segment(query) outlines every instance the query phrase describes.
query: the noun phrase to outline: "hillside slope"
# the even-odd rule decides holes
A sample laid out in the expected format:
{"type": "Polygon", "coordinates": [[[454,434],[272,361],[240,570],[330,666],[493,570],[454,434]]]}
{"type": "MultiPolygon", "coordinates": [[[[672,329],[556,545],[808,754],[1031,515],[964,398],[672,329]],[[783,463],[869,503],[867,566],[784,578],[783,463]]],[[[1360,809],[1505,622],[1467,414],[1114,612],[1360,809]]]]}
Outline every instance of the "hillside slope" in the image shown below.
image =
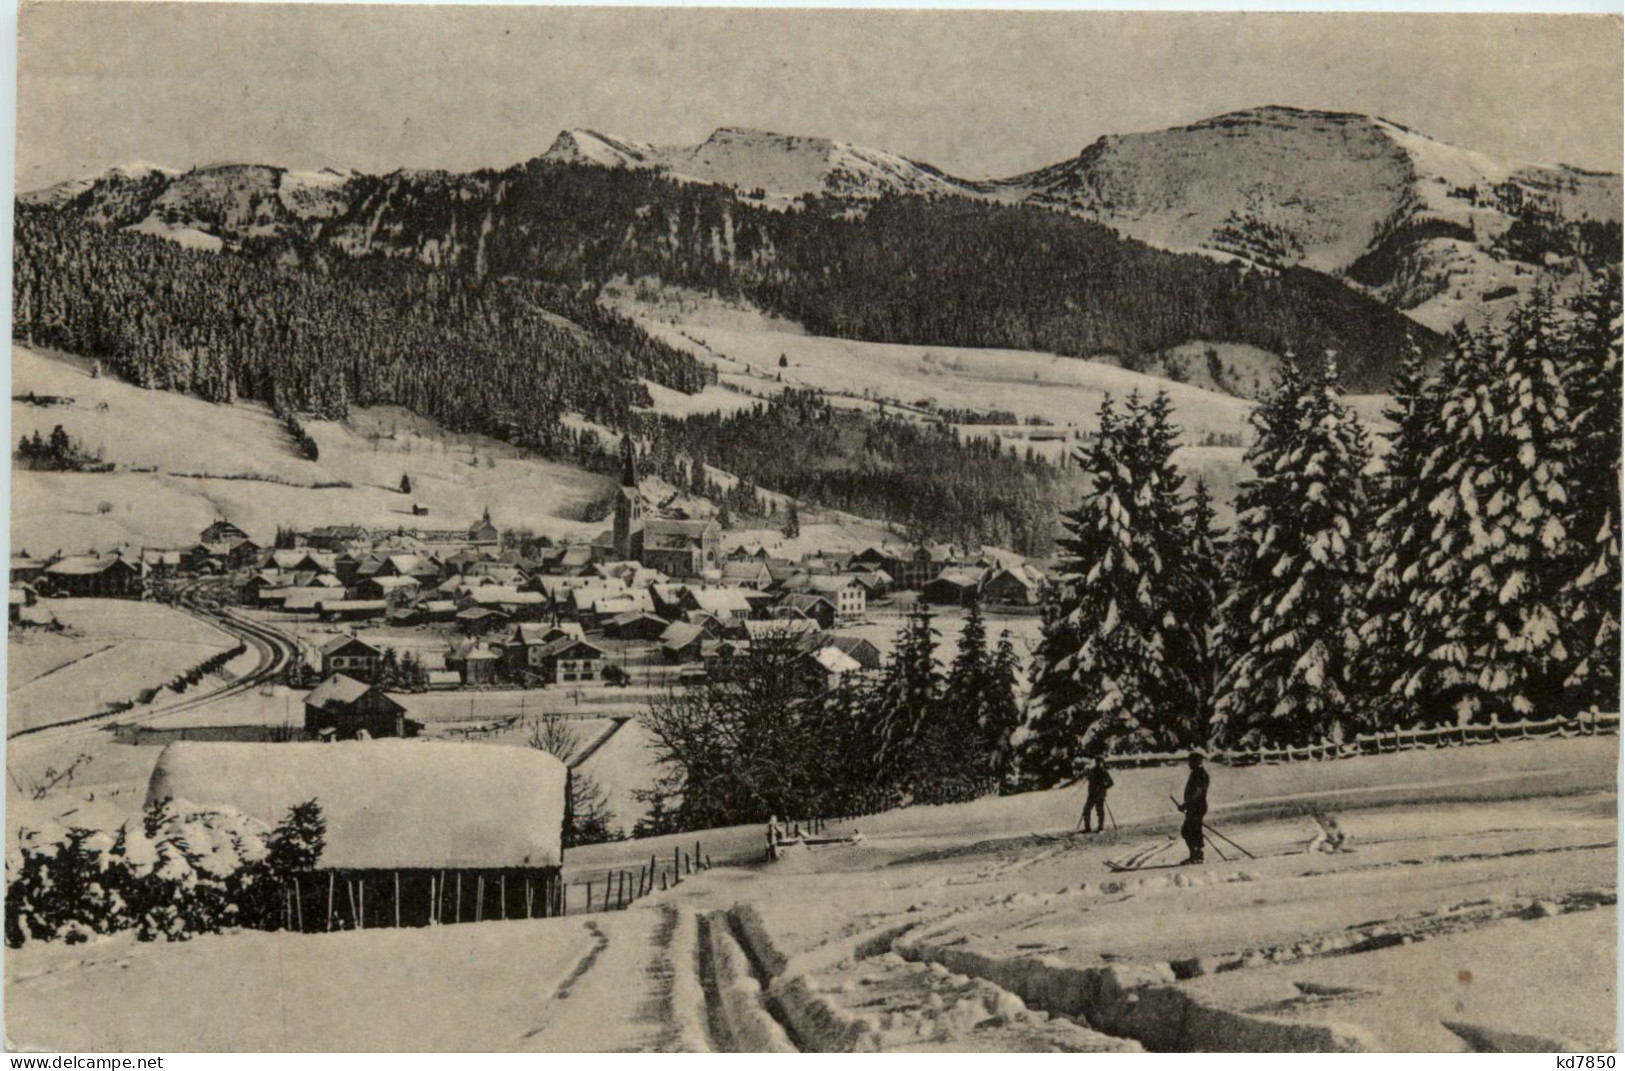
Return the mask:
{"type": "Polygon", "coordinates": [[[501,527],[527,526],[555,538],[591,539],[604,525],[583,520],[589,508],[613,490],[613,481],[566,464],[528,458],[516,447],[476,434],[455,435],[398,407],[353,408],[345,421],[306,420],[305,427],[321,448],[319,461],[299,457],[281,422],[257,403],[213,404],[188,395],[142,389],[105,374],[92,378],[88,362],[15,344],[12,350],[12,392],[73,398],[73,404],[44,407],[13,400],[11,415],[14,435],[46,434],[58,423],[86,448],[119,466],[113,473],[65,473],[12,470],[12,552],[107,550],[113,545],[184,546],[217,517],[229,517],[261,542],[269,542],[278,525],[360,524],[372,527],[467,527],[487,508],[501,527]],[[412,480],[412,495],[398,492],[403,472],[412,480]],[[429,508],[427,517],[412,517],[413,503],[429,508]]]}

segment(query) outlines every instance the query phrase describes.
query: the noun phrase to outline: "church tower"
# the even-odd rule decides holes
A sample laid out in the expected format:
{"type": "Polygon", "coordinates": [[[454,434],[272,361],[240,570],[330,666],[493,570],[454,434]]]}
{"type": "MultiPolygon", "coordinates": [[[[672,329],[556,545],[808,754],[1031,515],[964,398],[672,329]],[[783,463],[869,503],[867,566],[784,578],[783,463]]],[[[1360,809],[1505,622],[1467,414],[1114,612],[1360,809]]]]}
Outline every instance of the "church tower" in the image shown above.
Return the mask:
{"type": "Polygon", "coordinates": [[[617,560],[641,561],[643,551],[645,523],[642,500],[638,488],[634,447],[629,435],[623,435],[621,448],[622,460],[622,477],[615,508],[613,527],[613,546],[617,560]]]}

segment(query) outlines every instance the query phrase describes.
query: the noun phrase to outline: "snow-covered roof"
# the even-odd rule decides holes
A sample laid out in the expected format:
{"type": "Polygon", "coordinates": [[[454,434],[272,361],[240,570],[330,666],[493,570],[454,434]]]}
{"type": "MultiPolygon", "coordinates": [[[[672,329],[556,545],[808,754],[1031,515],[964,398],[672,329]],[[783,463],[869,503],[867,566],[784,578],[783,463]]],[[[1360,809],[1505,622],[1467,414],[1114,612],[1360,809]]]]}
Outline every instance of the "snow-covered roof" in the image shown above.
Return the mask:
{"type": "Polygon", "coordinates": [[[164,747],[148,785],[148,802],[171,798],[197,804],[227,805],[272,824],[280,822],[291,807],[315,798],[328,824],[321,867],[341,869],[545,867],[560,865],[566,772],[564,764],[547,753],[529,748],[485,747],[406,740],[377,740],[360,742],[270,744],[177,742],[164,747]]]}
{"type": "Polygon", "coordinates": [[[335,653],[352,644],[357,644],[376,654],[382,653],[377,646],[354,636],[342,635],[334,638],[322,646],[321,653],[325,655],[335,653]]]}
{"type": "Polygon", "coordinates": [[[688,593],[698,608],[711,613],[736,613],[749,612],[751,605],[743,590],[731,587],[725,588],[689,588],[688,593]]]}
{"type": "Polygon", "coordinates": [[[811,656],[827,671],[838,675],[860,670],[862,667],[857,661],[834,645],[822,647],[811,656]]]}
{"type": "Polygon", "coordinates": [[[341,673],[334,673],[321,683],[307,695],[305,702],[307,706],[325,708],[330,704],[351,705],[372,690],[371,686],[341,673]]]}
{"type": "Polygon", "coordinates": [[[703,630],[700,626],[685,622],[674,622],[662,634],[660,638],[663,645],[668,648],[679,649],[688,645],[703,634],[703,630]]]}
{"type": "Polygon", "coordinates": [[[116,564],[127,565],[122,559],[116,556],[101,558],[89,556],[65,558],[52,564],[46,569],[47,573],[58,575],[93,575],[104,571],[116,564]]]}

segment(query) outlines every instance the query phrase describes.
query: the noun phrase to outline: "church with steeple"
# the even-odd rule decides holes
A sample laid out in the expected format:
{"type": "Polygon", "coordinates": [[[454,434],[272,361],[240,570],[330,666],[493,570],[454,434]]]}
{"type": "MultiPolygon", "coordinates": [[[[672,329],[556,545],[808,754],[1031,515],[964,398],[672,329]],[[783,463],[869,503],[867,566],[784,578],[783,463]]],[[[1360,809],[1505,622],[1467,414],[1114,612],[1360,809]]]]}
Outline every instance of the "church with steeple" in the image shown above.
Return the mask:
{"type": "Polygon", "coordinates": [[[616,561],[641,561],[644,547],[644,509],[636,471],[635,450],[630,435],[622,436],[622,475],[615,506],[612,536],[612,546],[616,561]]]}
{"type": "Polygon", "coordinates": [[[619,561],[634,561],[659,571],[673,578],[698,578],[721,569],[721,526],[713,519],[682,519],[648,516],[639,490],[634,447],[629,437],[622,437],[622,473],[607,550],[619,561]]]}

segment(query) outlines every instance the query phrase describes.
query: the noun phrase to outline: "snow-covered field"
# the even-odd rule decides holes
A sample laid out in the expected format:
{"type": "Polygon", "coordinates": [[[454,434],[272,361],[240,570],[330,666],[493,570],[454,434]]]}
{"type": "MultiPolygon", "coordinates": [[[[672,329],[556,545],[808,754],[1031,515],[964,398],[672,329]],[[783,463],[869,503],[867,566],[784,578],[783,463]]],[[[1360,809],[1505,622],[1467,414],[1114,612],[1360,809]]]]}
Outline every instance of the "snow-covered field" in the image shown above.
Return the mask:
{"type": "Polygon", "coordinates": [[[1206,867],[1113,874],[1103,863],[1169,838],[1178,821],[1165,798],[1183,779],[1178,767],[1120,771],[1110,800],[1119,829],[1103,837],[1072,834],[1080,788],[894,812],[830,826],[831,834],[863,828],[863,844],[802,849],[762,866],[758,826],[571,850],[565,864],[577,876],[636,866],[697,841],[721,866],[617,912],[417,930],[311,935],[236,934],[141,947],[122,937],[87,946],[29,946],[6,956],[6,1029],[14,1046],[80,1049],[724,1049],[762,1046],[774,1027],[751,976],[720,984],[747,944],[766,977],[771,1007],[804,1047],[958,1051],[1359,1047],[1457,1051],[1532,1043],[1606,1051],[1614,1046],[1617,861],[1615,737],[1509,743],[1341,761],[1214,771],[1212,823],[1258,857],[1210,857],[1206,867]],[[1310,808],[1337,815],[1353,850],[1329,855],[1314,851],[1310,808]]]}
{"type": "Polygon", "coordinates": [[[133,699],[142,689],[164,684],[215,654],[235,646],[235,640],[212,624],[184,612],[157,604],[111,599],[48,599],[52,611],[69,632],[60,634],[32,630],[12,634],[8,643],[7,724],[10,732],[97,713],[108,703],[133,699]]]}
{"type": "Polygon", "coordinates": [[[488,508],[499,527],[528,527],[556,538],[591,539],[604,525],[582,522],[582,512],[612,486],[610,481],[569,465],[522,457],[517,449],[484,436],[450,434],[432,422],[395,407],[356,409],[345,422],[305,421],[320,449],[318,462],[297,457],[285,432],[266,407],[256,404],[216,405],[194,397],[139,388],[105,375],[92,379],[87,361],[13,345],[12,392],[73,397],[74,405],[44,407],[12,402],[13,435],[48,434],[59,423],[88,450],[118,464],[118,471],[104,475],[13,471],[12,548],[42,554],[116,545],[189,546],[206,525],[224,515],[267,544],[279,524],[468,527],[488,508]],[[412,495],[398,493],[402,474],[411,476],[412,495]],[[428,517],[413,518],[413,503],[429,508],[428,517]],[[223,479],[248,474],[262,479],[223,479]],[[350,486],[316,488],[321,483],[350,486]]]}
{"type": "Polygon", "coordinates": [[[859,399],[890,398],[909,405],[928,399],[938,407],[1006,410],[1020,418],[1043,417],[1058,427],[1093,428],[1099,404],[1108,392],[1120,400],[1136,389],[1146,398],[1165,388],[1174,402],[1177,423],[1185,430],[1187,442],[1200,442],[1207,433],[1244,435],[1249,402],[1233,396],[1119,368],[1106,361],[1089,361],[1040,352],[874,343],[785,333],[768,325],[756,330],[691,323],[672,325],[650,319],[642,323],[652,334],[717,366],[724,382],[755,395],[772,395],[787,386],[806,387],[859,399]]]}

